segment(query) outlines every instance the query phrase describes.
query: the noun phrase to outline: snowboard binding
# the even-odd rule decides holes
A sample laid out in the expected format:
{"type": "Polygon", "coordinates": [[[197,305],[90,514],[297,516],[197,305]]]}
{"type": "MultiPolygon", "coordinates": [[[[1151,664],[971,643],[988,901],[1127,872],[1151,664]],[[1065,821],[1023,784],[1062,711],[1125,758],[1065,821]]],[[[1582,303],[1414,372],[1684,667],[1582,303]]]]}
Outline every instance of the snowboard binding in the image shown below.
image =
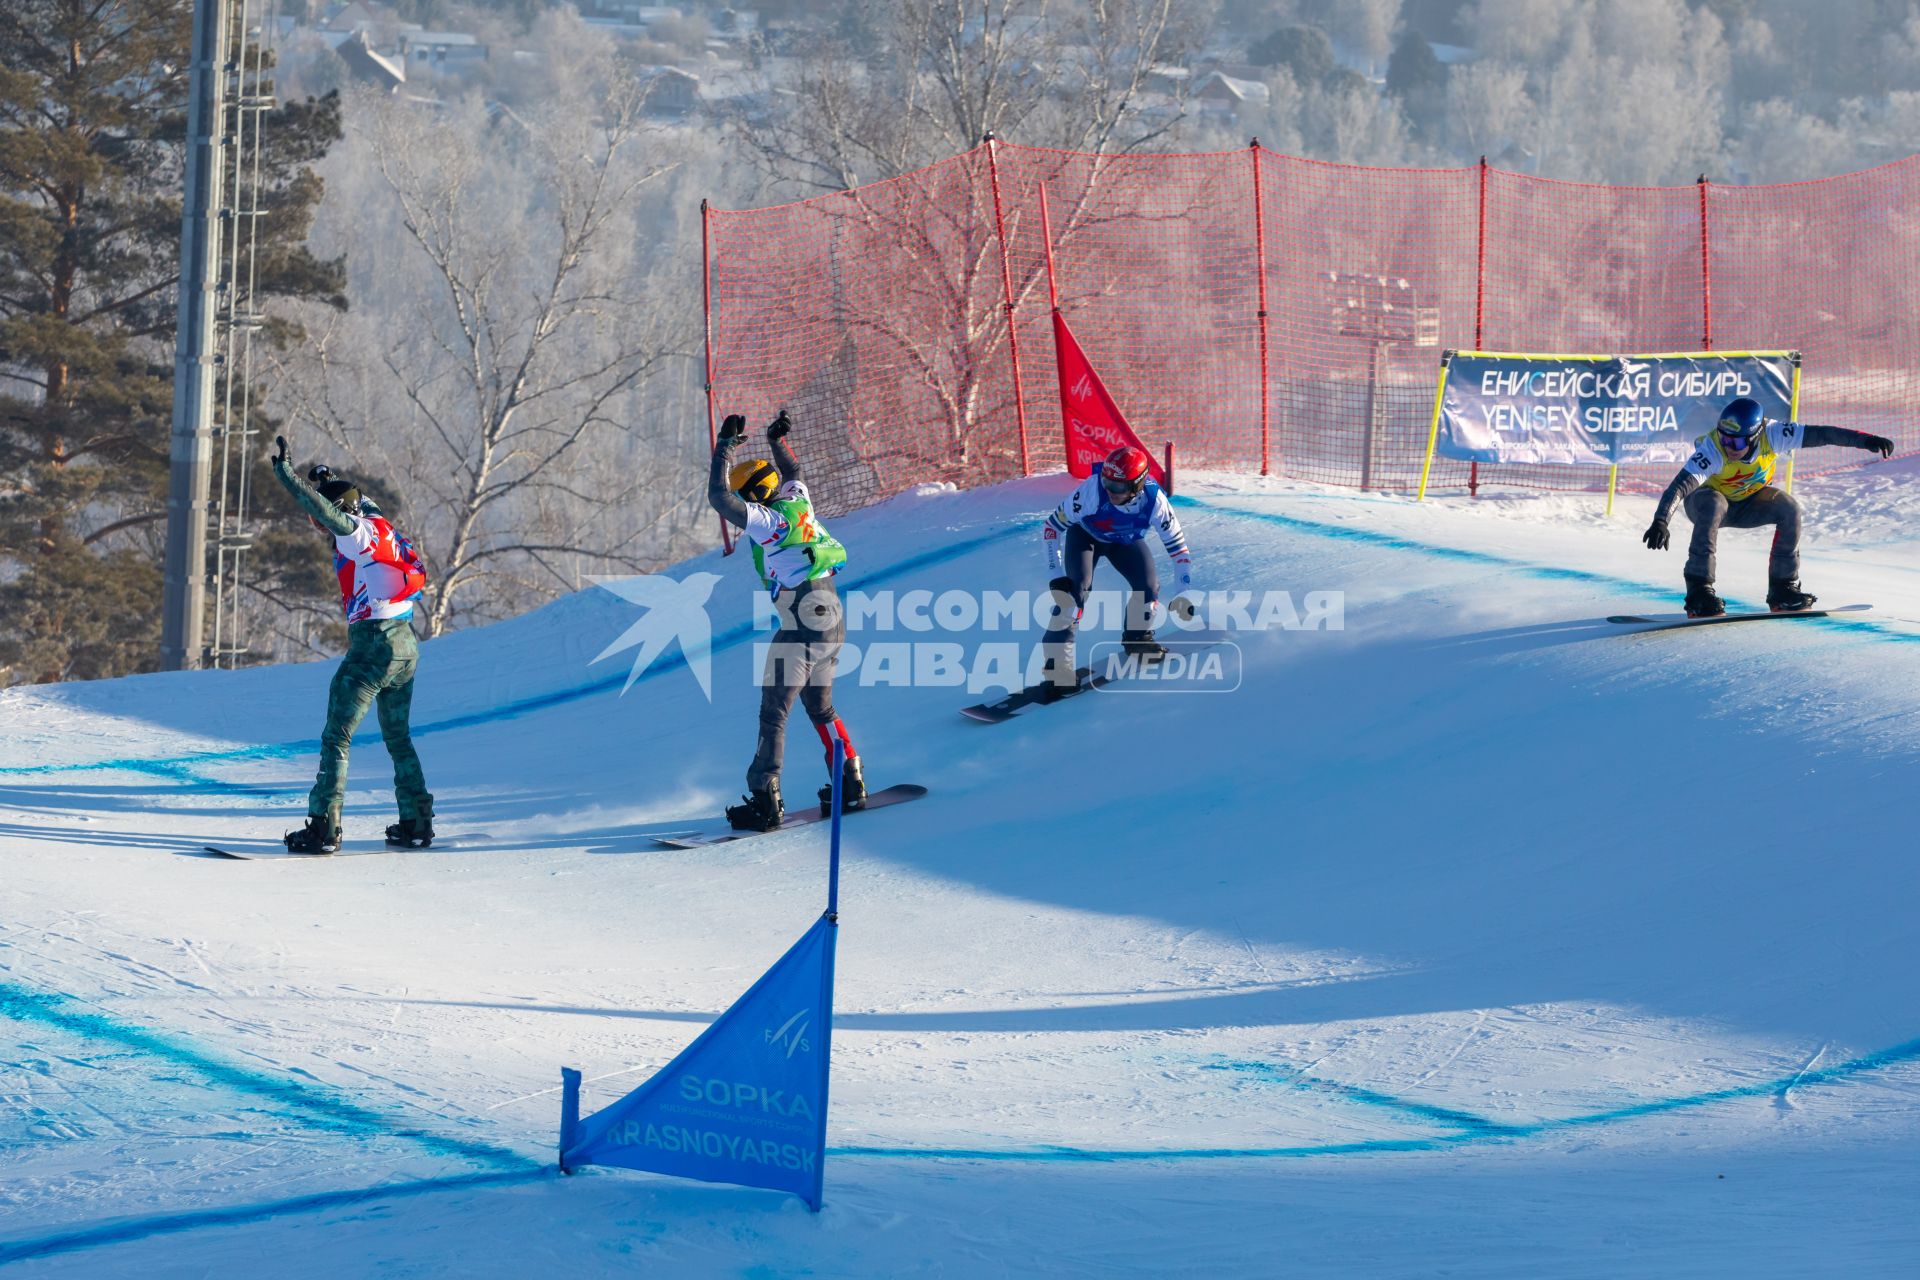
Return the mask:
{"type": "Polygon", "coordinates": [[[754,789],[744,797],[741,805],[726,807],[725,814],[730,826],[736,830],[766,832],[777,830],[784,820],[784,808],[777,780],[769,780],[763,788],[754,789]]]}
{"type": "Polygon", "coordinates": [[[1797,579],[1778,579],[1770,581],[1766,600],[1769,610],[1774,613],[1789,613],[1806,611],[1815,604],[1817,597],[1800,589],[1797,579]]]}
{"type": "Polygon", "coordinates": [[[341,829],[337,822],[324,815],[309,816],[305,827],[286,833],[283,838],[289,853],[328,855],[338,851],[341,840],[341,829]]]}
{"type": "Polygon", "coordinates": [[[420,819],[402,819],[386,828],[386,845],[396,848],[426,848],[431,845],[434,835],[431,817],[420,819]]]}
{"type": "MultiPolygon", "coordinates": [[[[855,812],[865,807],[867,796],[861,757],[851,756],[845,760],[842,777],[844,796],[842,804],[843,812],[855,812]]],[[[818,794],[822,815],[831,815],[833,787],[831,781],[820,787],[818,794]]]]}

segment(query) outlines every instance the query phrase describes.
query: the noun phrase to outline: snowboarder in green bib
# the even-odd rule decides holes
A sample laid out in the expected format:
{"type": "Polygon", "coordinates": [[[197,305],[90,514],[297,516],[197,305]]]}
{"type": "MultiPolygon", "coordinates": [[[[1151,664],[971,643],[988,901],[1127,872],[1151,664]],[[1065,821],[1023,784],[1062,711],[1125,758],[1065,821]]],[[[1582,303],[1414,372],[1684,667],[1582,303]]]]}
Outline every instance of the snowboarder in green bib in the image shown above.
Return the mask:
{"type": "Polygon", "coordinates": [[[802,702],[825,748],[830,782],[819,790],[822,809],[830,807],[833,748],[836,739],[845,750],[843,807],[850,811],[864,807],[866,796],[862,763],[832,702],[834,668],[845,639],[845,615],[831,579],[846,562],[846,552],[817,519],[797,461],[785,438],[792,425],[784,409],[766,429],[772,458],[732,463],[733,453],[745,437],[745,417],[733,414],[725,419],[712,455],[708,491],[709,502],[722,517],[745,532],[762,585],[771,593],[782,618],[763,671],[757,747],[747,773],[748,794],[725,814],[735,829],[765,831],[777,829],[785,818],[780,786],[787,720],[796,697],[802,702]]]}
{"type": "Polygon", "coordinates": [[[420,762],[410,736],[410,707],[418,652],[411,621],[414,605],[426,582],[424,563],[414,547],[351,483],[316,465],[305,481],[293,472],[284,437],[278,437],[272,464],[275,475],[317,527],[330,536],[348,629],[348,650],[331,683],[317,779],[310,794],[307,824],[284,838],[290,852],[327,855],[337,851],[341,837],[340,812],[345,793],[348,755],[354,732],[369,709],[377,704],[379,725],[394,766],[400,822],[386,828],[389,846],[423,848],[432,842],[433,797],[427,792],[420,762]]]}

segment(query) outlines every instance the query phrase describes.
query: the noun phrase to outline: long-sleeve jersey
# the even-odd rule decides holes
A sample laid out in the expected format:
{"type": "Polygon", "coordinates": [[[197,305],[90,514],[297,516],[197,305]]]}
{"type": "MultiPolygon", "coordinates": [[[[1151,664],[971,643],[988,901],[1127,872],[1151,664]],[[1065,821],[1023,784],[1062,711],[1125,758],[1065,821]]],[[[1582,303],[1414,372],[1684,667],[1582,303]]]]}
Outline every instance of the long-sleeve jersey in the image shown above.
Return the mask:
{"type": "Polygon", "coordinates": [[[1661,496],[1655,519],[1661,523],[1669,520],[1673,508],[1703,484],[1713,488],[1733,502],[1749,497],[1772,482],[1779,460],[1801,447],[1847,446],[1865,449],[1873,447],[1869,434],[1839,427],[1771,420],[1756,437],[1745,458],[1732,458],[1721,448],[1716,430],[1699,438],[1691,455],[1661,496]]]}
{"type": "Polygon", "coordinates": [[[320,527],[333,536],[335,573],[341,589],[343,612],[348,624],[410,617],[425,580],[424,565],[412,543],[381,514],[351,514],[341,510],[319,494],[285,462],[275,458],[273,468],[281,483],[320,527]]]}
{"type": "Polygon", "coordinates": [[[1061,576],[1064,567],[1062,539],[1070,527],[1078,525],[1099,542],[1128,543],[1142,540],[1150,529],[1157,531],[1176,572],[1180,591],[1191,587],[1191,556],[1180,525],[1163,490],[1150,479],[1132,503],[1115,504],[1096,472],[1078,485],[1042,525],[1042,540],[1051,576],[1061,576]]]}

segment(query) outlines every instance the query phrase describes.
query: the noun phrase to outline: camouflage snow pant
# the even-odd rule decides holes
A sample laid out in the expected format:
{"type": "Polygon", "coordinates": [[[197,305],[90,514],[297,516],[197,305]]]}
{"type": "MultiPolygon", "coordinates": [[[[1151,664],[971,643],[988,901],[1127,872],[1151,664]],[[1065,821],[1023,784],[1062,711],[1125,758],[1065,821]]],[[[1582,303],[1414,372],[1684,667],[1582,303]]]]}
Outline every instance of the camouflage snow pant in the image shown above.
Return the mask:
{"type": "Polygon", "coordinates": [[[337,826],[346,785],[349,750],[354,732],[371,706],[376,705],[383,739],[393,762],[399,815],[402,819],[422,820],[433,816],[432,797],[426,790],[421,765],[410,736],[409,717],[418,649],[409,618],[357,622],[349,627],[348,651],[331,681],[326,724],[322,735],[318,777],[309,797],[310,816],[329,816],[337,826]]]}

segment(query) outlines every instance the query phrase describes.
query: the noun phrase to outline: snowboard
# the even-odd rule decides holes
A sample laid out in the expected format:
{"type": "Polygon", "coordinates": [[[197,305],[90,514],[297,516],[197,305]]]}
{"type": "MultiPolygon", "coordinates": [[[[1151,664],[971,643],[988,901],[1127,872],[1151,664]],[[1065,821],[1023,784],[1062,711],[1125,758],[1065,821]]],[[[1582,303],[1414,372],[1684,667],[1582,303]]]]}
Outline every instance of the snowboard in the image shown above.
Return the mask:
{"type": "Polygon", "coordinates": [[[1797,612],[1775,613],[1768,611],[1735,612],[1712,617],[1692,618],[1684,614],[1614,615],[1608,617],[1609,623],[1624,624],[1648,624],[1634,634],[1671,629],[1763,620],[1788,620],[1860,613],[1868,611],[1873,607],[1867,604],[1856,604],[1824,609],[1816,609],[1797,612]]]}
{"type": "MultiPolygon", "coordinates": [[[[1053,704],[1039,702],[1047,687],[1043,684],[1033,684],[992,702],[977,704],[962,708],[961,715],[979,722],[991,724],[1003,723],[1028,706],[1053,704]]],[[[1207,631],[1190,634],[1176,633],[1160,637],[1162,643],[1176,652],[1190,653],[1222,643],[1231,637],[1225,632],[1207,631]]],[[[1059,702],[1111,684],[1114,678],[1104,674],[1096,674],[1089,666],[1076,669],[1076,688],[1063,692],[1054,702],[1059,702]]]]}
{"type": "MultiPolygon", "coordinates": [[[[665,847],[680,849],[697,849],[775,833],[752,831],[737,831],[729,828],[714,832],[654,836],[655,844],[665,847]]],[[[870,793],[863,808],[845,813],[843,818],[852,818],[863,812],[904,803],[926,796],[928,788],[917,784],[898,784],[870,793]]],[[[779,831],[822,822],[830,819],[830,812],[817,806],[808,806],[787,812],[779,831]]]]}
{"type": "Polygon", "coordinates": [[[205,852],[234,860],[277,860],[321,862],[343,857],[353,857],[380,854],[427,854],[473,850],[485,837],[470,837],[458,838],[437,836],[431,846],[417,849],[396,848],[387,845],[384,841],[367,839],[343,841],[341,847],[333,854],[294,853],[287,850],[283,840],[233,842],[219,846],[210,844],[202,846],[205,852]]]}

